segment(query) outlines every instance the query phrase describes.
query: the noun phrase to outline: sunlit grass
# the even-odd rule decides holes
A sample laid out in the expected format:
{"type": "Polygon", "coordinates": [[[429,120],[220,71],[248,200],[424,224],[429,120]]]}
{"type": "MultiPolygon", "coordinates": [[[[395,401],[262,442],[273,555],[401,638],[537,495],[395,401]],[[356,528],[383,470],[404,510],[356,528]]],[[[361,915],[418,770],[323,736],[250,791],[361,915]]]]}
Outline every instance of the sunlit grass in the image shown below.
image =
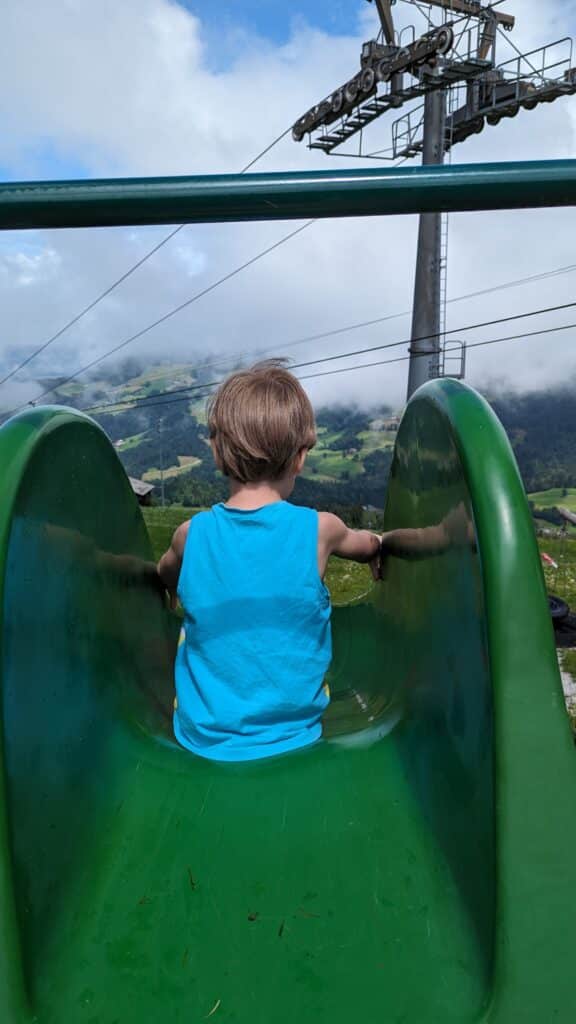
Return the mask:
{"type": "Polygon", "coordinates": [[[176,528],[199,511],[199,509],[190,509],[177,505],[173,505],[165,507],[151,507],[142,509],[143,514],[152,545],[154,558],[157,561],[170,545],[173,534],[176,528]]]}
{"type": "MultiPolygon", "coordinates": [[[[180,475],[189,471],[194,467],[200,465],[202,461],[200,458],[193,456],[180,456],[179,454],[178,459],[179,465],[170,467],[164,470],[164,479],[170,479],[180,475]]],[[[161,480],[162,472],[158,467],[153,467],[143,473],[141,478],[147,482],[161,480]]]]}
{"type": "Polygon", "coordinates": [[[544,573],[548,590],[564,600],[576,611],[576,540],[569,539],[539,538],[539,550],[548,554],[558,564],[558,570],[544,564],[544,573]]]}
{"type": "Polygon", "coordinates": [[[331,595],[332,603],[336,605],[345,604],[365,594],[373,586],[371,572],[367,566],[333,557],[329,561],[325,581],[331,595]]]}
{"type": "Polygon", "coordinates": [[[548,508],[556,506],[564,506],[572,511],[576,512],[576,488],[567,488],[564,495],[564,489],[556,488],[530,494],[529,498],[538,508],[548,508]]]}
{"type": "Polygon", "coordinates": [[[116,447],[118,452],[125,452],[138,446],[145,434],[145,432],[141,432],[124,439],[121,443],[117,441],[116,447]]]}

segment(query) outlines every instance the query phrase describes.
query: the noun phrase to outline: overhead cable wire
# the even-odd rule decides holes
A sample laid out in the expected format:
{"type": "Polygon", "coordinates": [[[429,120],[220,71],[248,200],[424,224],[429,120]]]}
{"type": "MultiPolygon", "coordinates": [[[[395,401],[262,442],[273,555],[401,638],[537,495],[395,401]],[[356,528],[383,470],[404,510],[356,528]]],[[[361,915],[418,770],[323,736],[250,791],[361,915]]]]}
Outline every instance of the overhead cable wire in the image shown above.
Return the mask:
{"type": "Polygon", "coordinates": [[[254,166],[292,131],[292,126],[289,126],[270,143],[247,164],[240,170],[239,174],[242,175],[246,173],[254,166]]]}
{"type": "MultiPolygon", "coordinates": [[[[9,381],[41,354],[134,273],[187,225],[181,224],[174,229],[101,293],[38,348],[0,380],[0,386],[9,381]]],[[[100,359],[87,365],[58,386],[63,386],[108,356],[113,354],[152,329],[196,300],[248,267],[277,246],[274,246],[245,264],[204,291],[176,308],[164,317],[160,318],[151,325],[103,355],[100,359]]],[[[286,137],[291,130],[289,126],[247,164],[238,173],[244,174],[286,137]]],[[[280,240],[278,245],[284,244],[316,221],[312,219],[299,229],[280,240]]],[[[56,389],[52,388],[41,393],[34,401],[38,401],[56,389]]],[[[496,0],[486,11],[498,6],[505,0],[496,0]]],[[[454,23],[456,24],[470,16],[465,16],[454,23]]]]}
{"type": "MultiPolygon", "coordinates": [[[[195,294],[157,319],[85,365],[54,386],[43,391],[33,399],[11,410],[8,415],[14,414],[25,408],[33,402],[38,402],[47,395],[63,387],[100,363],[151,331],[197,301],[286,243],[310,227],[317,222],[317,217],[307,221],[296,229],[283,236],[275,242],[230,272],[195,294]]],[[[17,368],[12,375],[18,372],[17,368]]]]}
{"type": "MultiPolygon", "coordinates": [[[[9,381],[60,338],[137,271],[144,264],[178,234],[187,225],[180,224],[170,232],[149,250],[135,263],[87,305],[74,316],[33,352],[23,360],[0,380],[0,387],[9,381]]],[[[288,128],[247,164],[239,173],[244,174],[277,145],[288,133],[292,129],[288,128]]]]}
{"type": "MultiPolygon", "coordinates": [[[[348,366],[326,371],[321,371],[304,375],[297,375],[297,380],[304,381],[355,371],[406,362],[410,360],[410,355],[348,366]]],[[[523,332],[519,334],[467,344],[466,351],[473,349],[520,340],[526,340],[531,338],[555,333],[576,328],[576,322],[574,323],[527,333],[523,332]]],[[[171,400],[167,399],[156,402],[150,402],[145,408],[173,405],[189,401],[189,397],[183,397],[171,400]]],[[[220,382],[213,383],[198,386],[204,389],[205,393],[196,397],[205,399],[220,382]]]]}
{"type": "MultiPolygon", "coordinates": [[[[184,302],[140,331],[136,333],[71,375],[54,388],[47,389],[33,400],[38,401],[55,390],[64,386],[96,365],[172,317],[269,253],[315,223],[314,218],[281,239],[275,244],[230,273],[184,302]]],[[[113,291],[168,242],[186,225],[182,224],[172,231],[121,276],[42,345],[0,380],[0,387],[24,368],[113,291]]],[[[238,173],[244,174],[283,139],[292,129],[287,128],[238,173]]],[[[496,2],[483,10],[492,10],[506,0],[494,0],[496,2]]],[[[11,412],[16,412],[30,404],[26,403],[11,412]]],[[[377,323],[394,317],[387,317],[373,322],[377,323]]],[[[465,16],[455,22],[455,24],[470,17],[465,16]]],[[[403,313],[393,315],[399,317],[407,314],[403,313]]],[[[449,301],[461,301],[457,299],[449,301]]]]}
{"type": "MultiPolygon", "coordinates": [[[[130,409],[150,407],[155,399],[176,394],[186,394],[185,401],[193,398],[195,392],[219,386],[223,380],[219,380],[178,389],[174,389],[137,399],[105,403],[82,408],[81,411],[96,412],[110,408],[125,411],[126,406],[130,409]]],[[[471,331],[561,311],[576,308],[576,302],[572,302],[473,324],[455,328],[445,332],[445,336],[465,334],[471,331]]],[[[388,349],[409,345],[430,339],[430,334],[417,338],[405,339],[338,354],[331,355],[291,365],[291,370],[307,368],[307,367],[354,357],[388,349]]],[[[566,329],[571,329],[574,325],[567,325],[563,327],[551,328],[536,333],[552,333],[566,329]]],[[[532,336],[526,333],[526,337],[532,336]]]]}
{"type": "MultiPolygon", "coordinates": [[[[309,220],[277,241],[201,290],[148,325],[130,336],[98,357],[92,360],[67,377],[56,385],[46,389],[32,400],[36,402],[58,389],[60,389],[100,363],[170,319],[205,296],[236,276],[310,227],[316,220],[309,220]]],[[[11,411],[11,415],[28,406],[31,402],[27,402],[11,411]]]]}
{"type": "MultiPolygon", "coordinates": [[[[571,264],[538,274],[506,282],[449,299],[448,304],[456,303],[498,292],[508,290],[521,285],[546,280],[576,271],[576,264],[571,264]]],[[[283,349],[291,348],[373,326],[411,315],[411,309],[401,312],[356,323],[306,336],[284,344],[283,349]]],[[[115,349],[110,350],[88,367],[84,367],[71,377],[67,378],[56,386],[43,392],[32,401],[36,402],[53,391],[61,388],[91,367],[142,335],[138,333],[124,341],[115,349]]],[[[201,364],[194,369],[205,369],[225,365],[229,361],[229,357],[201,364]]],[[[235,354],[241,356],[260,356],[276,350],[275,347],[235,354]]],[[[314,222],[310,221],[300,229],[278,242],[276,247],[314,222]]],[[[146,333],[162,322],[163,318],[144,329],[142,333],[146,333]]],[[[186,303],[168,313],[166,319],[185,307],[186,303]]],[[[206,292],[191,297],[187,304],[190,304],[206,292]]],[[[30,403],[26,403],[12,411],[19,411],[30,403]]],[[[220,282],[216,282],[207,290],[213,290],[220,282]]],[[[266,255],[263,253],[254,258],[253,262],[266,255]]],[[[238,273],[250,263],[236,269],[238,273]]],[[[220,279],[222,283],[229,278],[220,279]]]]}
{"type": "MultiPolygon", "coordinates": [[[[550,279],[557,276],[576,271],[576,263],[555,270],[503,283],[455,297],[447,300],[449,305],[511,289],[526,284],[550,279]]],[[[284,349],[363,329],[412,315],[412,309],[352,324],[307,336],[285,344],[281,347],[284,349]]],[[[254,355],[263,355],[276,349],[268,348],[269,349],[255,351],[254,355]]],[[[214,363],[204,364],[202,367],[220,365],[221,363],[214,363]]]]}
{"type": "MultiPolygon", "coordinates": [[[[576,322],[574,323],[527,333],[525,332],[500,338],[466,344],[466,351],[477,348],[520,340],[524,340],[539,336],[557,333],[567,330],[576,329],[576,322]]],[[[371,368],[384,365],[409,361],[412,357],[408,355],[388,360],[379,361],[347,367],[338,368],[333,370],[320,372],[299,377],[298,380],[308,380],[326,376],[330,376],[344,372],[371,368]]],[[[422,353],[423,357],[428,353],[422,353]]]]}
{"type": "Polygon", "coordinates": [[[183,228],[182,224],[166,236],[156,245],[151,249],[138,261],[71,319],[45,342],[23,360],[0,380],[0,386],[5,384],[46,350],[65,333],[85,316],[135,272],[160,249],[165,245],[183,228]]]}

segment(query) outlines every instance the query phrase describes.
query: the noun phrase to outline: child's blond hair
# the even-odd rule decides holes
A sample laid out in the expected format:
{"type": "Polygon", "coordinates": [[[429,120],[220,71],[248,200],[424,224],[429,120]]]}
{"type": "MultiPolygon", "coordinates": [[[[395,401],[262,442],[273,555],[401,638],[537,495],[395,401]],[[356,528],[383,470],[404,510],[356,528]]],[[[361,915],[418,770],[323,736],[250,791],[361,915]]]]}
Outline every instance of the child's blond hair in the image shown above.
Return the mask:
{"type": "Polygon", "coordinates": [[[270,360],[233,374],[222,384],[209,403],[208,410],[209,435],[214,445],[219,467],[226,476],[243,483],[280,479],[292,470],[296,458],[301,449],[311,449],[316,444],[316,429],[312,406],[300,382],[277,361],[270,360]]]}

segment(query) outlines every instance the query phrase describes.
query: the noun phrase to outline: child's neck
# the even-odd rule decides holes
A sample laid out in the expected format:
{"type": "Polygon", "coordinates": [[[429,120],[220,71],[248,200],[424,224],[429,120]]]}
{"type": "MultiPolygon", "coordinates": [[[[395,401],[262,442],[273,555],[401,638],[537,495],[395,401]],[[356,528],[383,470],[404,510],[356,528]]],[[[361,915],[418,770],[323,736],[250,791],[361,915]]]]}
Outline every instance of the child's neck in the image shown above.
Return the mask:
{"type": "Polygon", "coordinates": [[[292,493],[295,478],[291,476],[274,481],[261,481],[253,483],[243,483],[236,481],[230,481],[230,491],[228,500],[226,504],[231,507],[246,510],[252,510],[284,500],[292,493]]]}

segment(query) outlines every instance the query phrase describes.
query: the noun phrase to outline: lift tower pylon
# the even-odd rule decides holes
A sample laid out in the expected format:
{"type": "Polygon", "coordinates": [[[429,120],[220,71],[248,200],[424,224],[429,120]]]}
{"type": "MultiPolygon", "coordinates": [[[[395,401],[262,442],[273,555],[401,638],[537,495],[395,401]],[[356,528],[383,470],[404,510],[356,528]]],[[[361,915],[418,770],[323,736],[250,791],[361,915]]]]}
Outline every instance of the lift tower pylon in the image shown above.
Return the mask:
{"type": "MultiPolygon", "coordinates": [[[[440,376],[441,336],[442,250],[442,213],[426,213],[420,214],[414,292],[408,387],[408,396],[428,380],[440,376]]],[[[443,165],[445,152],[444,139],[446,107],[446,98],[442,89],[427,93],[425,98],[423,165],[443,165]]]]}
{"type": "MultiPolygon", "coordinates": [[[[413,25],[397,31],[392,13],[397,0],[375,0],[382,32],[362,46],[359,71],[296,120],[292,137],[300,143],[307,136],[309,147],[327,154],[365,160],[406,160],[422,154],[423,164],[441,164],[452,147],[516,114],[576,93],[576,69],[573,58],[573,39],[566,37],[524,54],[513,44],[515,56],[496,64],[498,36],[513,30],[516,19],[491,0],[402,0],[426,19],[426,29],[419,37],[413,25]],[[398,110],[419,100],[421,104],[398,116],[392,126],[392,146],[378,148],[368,141],[373,126],[384,114],[398,110]],[[356,151],[347,148],[351,139],[359,140],[356,151]],[[441,22],[433,22],[433,11],[441,12],[441,22]]],[[[419,229],[408,394],[431,377],[447,375],[450,361],[450,376],[465,376],[465,342],[459,341],[446,346],[443,336],[447,269],[443,257],[443,216],[428,213],[421,215],[419,229]]]]}

